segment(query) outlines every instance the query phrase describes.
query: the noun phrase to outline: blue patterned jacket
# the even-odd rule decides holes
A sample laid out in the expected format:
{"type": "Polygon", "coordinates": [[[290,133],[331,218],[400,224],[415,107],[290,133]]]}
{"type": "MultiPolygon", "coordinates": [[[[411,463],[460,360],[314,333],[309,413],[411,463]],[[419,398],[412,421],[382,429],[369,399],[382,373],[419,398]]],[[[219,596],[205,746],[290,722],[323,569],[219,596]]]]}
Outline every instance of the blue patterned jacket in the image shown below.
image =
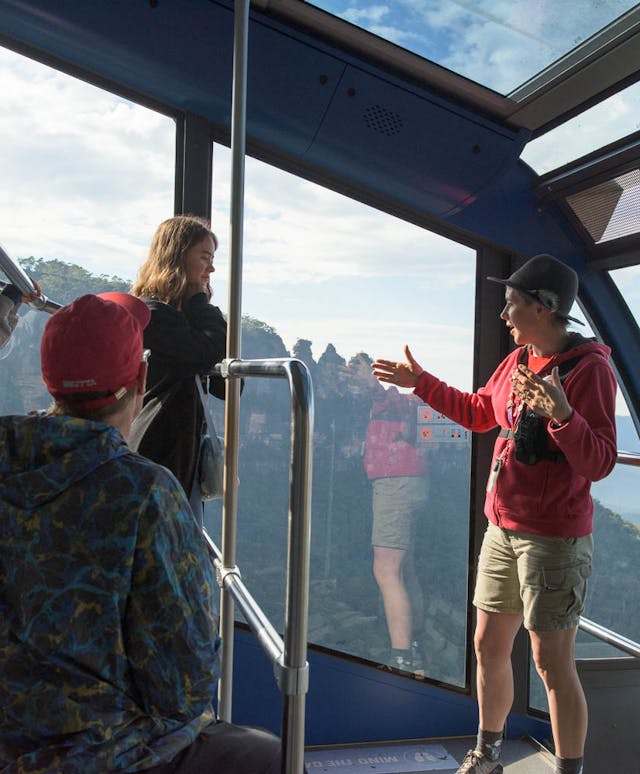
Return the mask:
{"type": "Polygon", "coordinates": [[[109,425],[66,417],[1,417],[0,422],[0,771],[4,774],[58,772],[69,774],[115,771],[135,772],[170,760],[215,718],[211,705],[218,677],[219,647],[214,574],[205,546],[182,489],[169,471],[130,451],[119,432],[109,425]]]}

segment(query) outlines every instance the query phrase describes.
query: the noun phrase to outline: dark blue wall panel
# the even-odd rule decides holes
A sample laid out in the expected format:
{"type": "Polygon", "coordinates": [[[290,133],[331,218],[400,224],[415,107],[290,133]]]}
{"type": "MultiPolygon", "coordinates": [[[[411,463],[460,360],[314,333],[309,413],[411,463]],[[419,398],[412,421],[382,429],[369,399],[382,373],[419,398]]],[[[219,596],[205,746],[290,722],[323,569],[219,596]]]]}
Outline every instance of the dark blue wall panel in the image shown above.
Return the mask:
{"type": "MultiPolygon", "coordinates": [[[[311,651],[309,655],[310,683],[306,706],[306,743],[316,745],[464,735],[475,734],[477,729],[477,704],[468,697],[433,686],[428,683],[405,678],[345,659],[311,651]]],[[[238,723],[262,726],[280,734],[281,722],[281,695],[276,686],[272,668],[253,635],[243,630],[236,630],[234,655],[234,681],[233,720],[238,723]]],[[[509,717],[507,731],[511,739],[530,734],[540,739],[550,736],[549,725],[537,719],[514,715],[509,717]]]]}
{"type": "Polygon", "coordinates": [[[478,192],[487,187],[520,155],[525,138],[485,122],[431,95],[420,93],[354,67],[347,67],[307,159],[323,168],[358,182],[373,191],[433,215],[445,217],[473,202],[478,192]]]}

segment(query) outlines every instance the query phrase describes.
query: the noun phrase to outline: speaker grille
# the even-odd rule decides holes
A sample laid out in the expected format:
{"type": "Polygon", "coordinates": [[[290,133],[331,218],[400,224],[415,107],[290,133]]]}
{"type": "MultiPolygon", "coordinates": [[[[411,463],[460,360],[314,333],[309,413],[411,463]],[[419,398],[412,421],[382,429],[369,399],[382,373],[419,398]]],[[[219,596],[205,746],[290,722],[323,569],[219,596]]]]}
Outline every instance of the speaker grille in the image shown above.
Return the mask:
{"type": "Polygon", "coordinates": [[[365,123],[368,128],[375,132],[389,136],[397,135],[403,129],[403,122],[400,115],[377,104],[368,107],[364,110],[363,117],[365,123]]]}

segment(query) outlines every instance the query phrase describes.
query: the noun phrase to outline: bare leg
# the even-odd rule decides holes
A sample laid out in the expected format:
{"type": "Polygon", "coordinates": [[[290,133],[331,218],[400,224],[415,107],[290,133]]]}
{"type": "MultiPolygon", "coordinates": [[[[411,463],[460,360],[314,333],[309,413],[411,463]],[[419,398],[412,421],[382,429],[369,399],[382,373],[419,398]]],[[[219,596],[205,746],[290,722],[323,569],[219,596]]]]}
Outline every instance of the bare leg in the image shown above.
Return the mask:
{"type": "Polygon", "coordinates": [[[493,613],[478,609],[474,642],[477,660],[477,687],[479,711],[479,727],[486,731],[501,732],[512,704],[514,694],[511,655],[514,640],[523,620],[521,614],[493,613]]]}
{"type": "Polygon", "coordinates": [[[404,583],[402,575],[402,566],[407,554],[406,550],[378,546],[374,546],[374,564],[373,568],[375,579],[381,591],[392,648],[405,649],[410,648],[412,625],[410,601],[404,583]]]}
{"type": "Polygon", "coordinates": [[[583,756],[588,717],[586,700],[577,672],[575,664],[574,645],[577,628],[551,632],[530,632],[532,652],[537,671],[544,683],[547,694],[555,747],[557,756],[563,758],[578,758],[583,756]]]}
{"type": "Polygon", "coordinates": [[[418,578],[415,565],[413,548],[408,550],[406,558],[402,568],[402,575],[409,599],[412,621],[412,630],[410,633],[411,640],[421,635],[424,625],[424,597],[421,584],[418,578]]]}

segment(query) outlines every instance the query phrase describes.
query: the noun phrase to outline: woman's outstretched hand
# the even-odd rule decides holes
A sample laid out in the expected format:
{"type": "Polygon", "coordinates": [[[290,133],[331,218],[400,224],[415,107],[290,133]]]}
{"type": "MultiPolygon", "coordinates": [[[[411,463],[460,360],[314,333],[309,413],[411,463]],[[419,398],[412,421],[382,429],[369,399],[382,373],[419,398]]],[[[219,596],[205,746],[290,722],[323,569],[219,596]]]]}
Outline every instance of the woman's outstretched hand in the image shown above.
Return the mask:
{"type": "Polygon", "coordinates": [[[371,366],[373,374],[379,381],[393,384],[402,387],[415,388],[418,382],[419,376],[424,372],[422,368],[413,357],[408,346],[405,344],[404,351],[406,362],[397,362],[381,359],[375,360],[371,366]]]}

